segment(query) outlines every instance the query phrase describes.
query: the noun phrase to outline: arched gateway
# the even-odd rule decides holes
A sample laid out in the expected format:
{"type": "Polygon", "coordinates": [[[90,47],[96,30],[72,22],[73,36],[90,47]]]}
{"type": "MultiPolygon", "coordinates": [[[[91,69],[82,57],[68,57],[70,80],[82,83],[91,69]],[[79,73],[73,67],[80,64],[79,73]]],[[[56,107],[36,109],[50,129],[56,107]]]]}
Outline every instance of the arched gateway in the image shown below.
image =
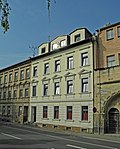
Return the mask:
{"type": "Polygon", "coordinates": [[[105,127],[103,128],[105,128],[105,132],[108,133],[120,133],[120,94],[116,93],[118,94],[114,94],[114,96],[111,96],[107,102],[104,108],[106,109],[104,109],[105,111],[105,118],[104,116],[105,120],[104,118],[105,123],[105,127]]]}

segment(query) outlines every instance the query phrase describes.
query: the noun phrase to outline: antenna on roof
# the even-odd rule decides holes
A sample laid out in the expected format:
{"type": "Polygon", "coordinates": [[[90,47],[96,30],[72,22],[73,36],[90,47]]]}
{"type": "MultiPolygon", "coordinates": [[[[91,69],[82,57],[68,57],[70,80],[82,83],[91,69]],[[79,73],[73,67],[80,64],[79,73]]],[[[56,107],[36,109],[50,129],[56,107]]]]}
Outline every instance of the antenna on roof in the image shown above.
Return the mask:
{"type": "Polygon", "coordinates": [[[34,55],[31,56],[35,57],[35,55],[36,55],[38,51],[37,52],[35,51],[39,49],[35,46],[30,46],[28,47],[32,50],[32,54],[34,55]]]}
{"type": "Polygon", "coordinates": [[[50,42],[50,38],[51,38],[49,34],[48,39],[49,43],[50,42]]]}

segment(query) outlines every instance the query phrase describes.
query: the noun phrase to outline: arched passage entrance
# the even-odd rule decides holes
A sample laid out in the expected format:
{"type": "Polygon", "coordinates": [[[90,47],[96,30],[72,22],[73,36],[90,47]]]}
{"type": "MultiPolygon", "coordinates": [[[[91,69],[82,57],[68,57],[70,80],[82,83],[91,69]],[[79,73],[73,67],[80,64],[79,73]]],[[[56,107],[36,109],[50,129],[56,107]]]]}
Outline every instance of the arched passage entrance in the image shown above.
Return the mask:
{"type": "Polygon", "coordinates": [[[109,97],[104,107],[104,112],[105,113],[104,120],[104,127],[105,133],[120,133],[120,92],[116,92],[118,93],[115,93],[110,96],[109,97]]]}
{"type": "Polygon", "coordinates": [[[109,133],[118,133],[119,131],[119,110],[116,108],[111,108],[109,111],[109,133]]]}

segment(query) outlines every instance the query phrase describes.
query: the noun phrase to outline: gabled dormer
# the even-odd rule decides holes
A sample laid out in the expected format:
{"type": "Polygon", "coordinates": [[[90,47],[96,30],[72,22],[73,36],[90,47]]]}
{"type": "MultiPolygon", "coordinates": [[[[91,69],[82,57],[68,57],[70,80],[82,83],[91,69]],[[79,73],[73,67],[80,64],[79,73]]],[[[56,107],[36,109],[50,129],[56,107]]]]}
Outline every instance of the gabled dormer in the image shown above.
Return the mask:
{"type": "Polygon", "coordinates": [[[63,36],[59,36],[52,40],[50,46],[50,51],[54,51],[55,50],[66,46],[69,45],[69,36],[67,35],[61,35],[63,36]]]}
{"type": "Polygon", "coordinates": [[[70,36],[70,44],[72,44],[80,41],[85,40],[88,38],[92,37],[92,34],[85,28],[80,28],[76,29],[69,34],[70,36]]]}
{"type": "Polygon", "coordinates": [[[42,43],[38,48],[38,54],[41,55],[42,55],[49,52],[49,43],[45,42],[47,43],[42,43]]]}

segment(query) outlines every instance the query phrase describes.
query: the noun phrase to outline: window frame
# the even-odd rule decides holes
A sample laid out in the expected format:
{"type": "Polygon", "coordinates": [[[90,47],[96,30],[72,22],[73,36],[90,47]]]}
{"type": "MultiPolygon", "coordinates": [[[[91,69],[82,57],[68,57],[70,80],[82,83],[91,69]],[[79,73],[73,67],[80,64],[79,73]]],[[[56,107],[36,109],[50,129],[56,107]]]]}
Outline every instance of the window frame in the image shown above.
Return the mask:
{"type": "Polygon", "coordinates": [[[87,106],[82,106],[81,109],[81,120],[84,121],[88,121],[89,117],[88,118],[89,114],[89,107],[87,106]],[[87,112],[86,113],[86,111],[87,111],[87,112]]]}
{"type": "Polygon", "coordinates": [[[49,63],[45,63],[44,66],[44,75],[49,74],[49,63]]]}
{"type": "Polygon", "coordinates": [[[55,82],[54,85],[54,95],[60,95],[60,82],[55,82]]]}
{"type": "Polygon", "coordinates": [[[37,66],[33,66],[33,77],[37,77],[37,72],[38,74],[37,70],[38,72],[38,67],[37,66]]]}
{"type": "Polygon", "coordinates": [[[74,85],[73,80],[67,80],[67,94],[73,94],[74,92],[74,85]]]}
{"type": "Polygon", "coordinates": [[[54,119],[59,119],[59,106],[54,106],[54,119]]]}
{"type": "Polygon", "coordinates": [[[114,32],[113,27],[112,29],[106,30],[106,40],[109,40],[114,39],[114,32]]]}
{"type": "Polygon", "coordinates": [[[88,52],[83,52],[85,53],[81,53],[81,66],[88,66],[88,52]]]}
{"type": "Polygon", "coordinates": [[[48,96],[48,84],[44,84],[43,87],[43,96],[48,96]]]}
{"type": "Polygon", "coordinates": [[[110,67],[114,67],[115,65],[115,55],[108,55],[107,57],[106,55],[107,65],[108,69],[110,67]],[[113,58],[110,60],[108,60],[108,58],[113,58]]]}
{"type": "Polygon", "coordinates": [[[67,106],[66,119],[68,120],[72,120],[72,113],[73,107],[71,106],[67,106]]]}
{"type": "Polygon", "coordinates": [[[56,60],[55,63],[55,72],[59,72],[60,70],[60,60],[56,60]]]}
{"type": "Polygon", "coordinates": [[[32,87],[32,97],[36,97],[37,93],[37,87],[38,86],[34,85],[32,87]]]}
{"type": "Polygon", "coordinates": [[[75,35],[74,38],[74,42],[79,42],[81,39],[81,34],[79,33],[75,35]]]}
{"type": "Polygon", "coordinates": [[[89,92],[89,78],[87,77],[83,78],[81,78],[81,91],[82,93],[86,93],[89,92]]]}
{"type": "Polygon", "coordinates": [[[73,56],[69,56],[68,58],[67,56],[67,69],[73,69],[74,67],[74,63],[73,56]]]}
{"type": "Polygon", "coordinates": [[[49,118],[48,117],[48,106],[43,106],[43,119],[49,118]]]}

